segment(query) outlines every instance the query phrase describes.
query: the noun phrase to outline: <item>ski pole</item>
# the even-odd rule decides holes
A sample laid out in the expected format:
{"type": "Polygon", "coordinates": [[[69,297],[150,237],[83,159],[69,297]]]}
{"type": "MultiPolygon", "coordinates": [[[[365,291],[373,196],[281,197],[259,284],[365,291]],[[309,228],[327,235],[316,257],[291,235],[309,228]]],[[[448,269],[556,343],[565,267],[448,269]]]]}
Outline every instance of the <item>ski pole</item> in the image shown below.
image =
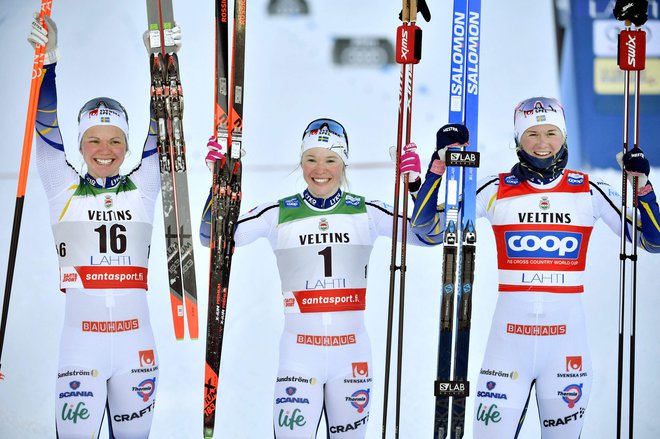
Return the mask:
{"type": "Polygon", "coordinates": [[[401,16],[403,24],[397,28],[397,62],[401,64],[397,134],[395,177],[395,185],[393,207],[392,240],[390,272],[388,318],[386,349],[382,438],[386,439],[389,385],[393,323],[394,296],[396,276],[396,271],[399,270],[399,298],[397,368],[395,411],[395,438],[399,438],[400,404],[401,375],[403,348],[403,333],[406,257],[408,194],[408,174],[404,175],[403,182],[402,226],[400,260],[400,265],[396,266],[397,258],[397,248],[400,184],[400,162],[404,132],[406,145],[411,142],[412,97],[414,72],[412,67],[421,59],[421,29],[415,24],[417,12],[417,0],[403,0],[401,16]]]}
{"type": "MultiPolygon", "coordinates": [[[[36,45],[35,49],[26,120],[17,192],[9,254],[3,304],[2,316],[0,324],[0,359],[1,361],[6,328],[14,272],[17,253],[21,222],[32,146],[41,83],[44,73],[43,65],[46,50],[45,46],[36,45]]],[[[47,28],[43,16],[50,16],[52,5],[52,0],[41,0],[40,22],[43,27],[47,28]]]]}
{"type": "MultiPolygon", "coordinates": [[[[637,247],[638,233],[637,226],[638,218],[637,201],[637,177],[633,175],[632,184],[633,190],[632,201],[631,252],[627,251],[626,235],[627,195],[627,181],[626,170],[622,168],[621,242],[620,247],[619,319],[618,352],[617,416],[617,438],[620,439],[622,432],[623,364],[625,312],[625,301],[627,258],[631,260],[631,277],[630,281],[631,297],[630,314],[629,401],[629,409],[628,422],[629,438],[633,439],[634,413],[634,390],[636,303],[637,247]]],[[[641,70],[645,69],[645,33],[642,29],[631,30],[631,21],[625,21],[626,29],[620,32],[618,50],[618,65],[624,72],[624,114],[623,143],[622,154],[628,152],[630,116],[630,70],[635,72],[634,108],[633,129],[633,142],[634,148],[638,146],[641,70]]]]}

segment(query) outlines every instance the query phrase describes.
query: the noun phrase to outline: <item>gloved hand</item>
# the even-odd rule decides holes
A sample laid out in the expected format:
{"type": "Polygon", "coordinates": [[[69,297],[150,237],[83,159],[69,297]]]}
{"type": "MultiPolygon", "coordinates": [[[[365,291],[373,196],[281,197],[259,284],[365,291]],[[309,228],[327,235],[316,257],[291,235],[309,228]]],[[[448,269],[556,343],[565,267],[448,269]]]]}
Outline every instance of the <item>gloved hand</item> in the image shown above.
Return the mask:
{"type": "Polygon", "coordinates": [[[211,136],[207,144],[209,151],[206,156],[206,164],[210,171],[213,172],[216,162],[219,162],[221,167],[224,167],[226,160],[226,147],[219,143],[218,142],[215,136],[211,136]]]}
{"type": "Polygon", "coordinates": [[[429,166],[429,171],[430,171],[438,175],[444,174],[447,148],[463,146],[469,144],[469,132],[466,126],[461,124],[446,124],[437,131],[436,138],[436,150],[433,154],[429,166]]]}
{"type": "Polygon", "coordinates": [[[634,23],[638,27],[642,26],[648,19],[648,0],[617,0],[613,12],[616,19],[622,21],[628,20],[634,23]]]}
{"type": "MultiPolygon", "coordinates": [[[[416,151],[417,147],[416,144],[412,142],[402,147],[402,152],[399,164],[399,172],[401,176],[408,175],[408,191],[412,193],[417,192],[421,186],[421,181],[420,177],[421,171],[421,164],[420,159],[416,151]]],[[[389,150],[390,158],[395,165],[397,161],[397,150],[396,146],[390,146],[389,150]]]]}
{"type": "MultiPolygon", "coordinates": [[[[418,0],[417,7],[418,13],[421,13],[426,22],[430,22],[431,18],[431,14],[427,4],[425,0],[418,0]]],[[[402,20],[402,10],[399,15],[399,20],[402,20]]],[[[410,17],[411,19],[416,21],[416,17],[410,17]]]]}
{"type": "MultiPolygon", "coordinates": [[[[175,53],[179,51],[182,45],[182,34],[181,29],[177,24],[171,29],[171,33],[167,33],[172,37],[174,48],[175,53]]],[[[143,42],[148,53],[152,53],[151,32],[148,30],[143,33],[143,42]]],[[[160,37],[158,33],[154,33],[154,37],[153,48],[160,48],[160,37]]]]}
{"type": "Polygon", "coordinates": [[[633,181],[633,177],[637,177],[637,186],[636,190],[638,195],[644,195],[652,190],[652,186],[648,182],[648,177],[650,170],[650,165],[648,160],[645,156],[643,152],[638,146],[628,151],[624,156],[623,152],[619,152],[616,157],[619,164],[626,172],[627,179],[632,185],[633,181]]]}
{"type": "Polygon", "coordinates": [[[27,39],[33,48],[36,49],[36,45],[45,46],[46,50],[44,61],[44,65],[48,65],[56,63],[60,57],[57,45],[57,27],[54,21],[48,16],[44,16],[44,20],[48,29],[41,25],[39,13],[34,13],[30,34],[27,39]]]}
{"type": "Polygon", "coordinates": [[[420,177],[421,171],[421,164],[419,156],[416,152],[417,148],[416,143],[409,143],[402,148],[403,152],[401,156],[399,169],[401,175],[409,175],[409,182],[417,181],[420,177]]]}

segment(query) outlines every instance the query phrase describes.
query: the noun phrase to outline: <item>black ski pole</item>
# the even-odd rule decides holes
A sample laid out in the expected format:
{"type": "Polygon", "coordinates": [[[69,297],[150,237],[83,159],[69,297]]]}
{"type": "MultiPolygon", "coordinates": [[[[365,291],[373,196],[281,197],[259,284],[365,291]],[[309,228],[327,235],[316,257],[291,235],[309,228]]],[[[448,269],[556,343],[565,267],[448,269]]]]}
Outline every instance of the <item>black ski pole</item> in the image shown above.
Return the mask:
{"type": "MultiPolygon", "coordinates": [[[[633,439],[634,415],[635,329],[636,323],[636,295],[638,222],[637,197],[637,183],[638,179],[635,175],[632,180],[632,202],[631,249],[629,254],[627,247],[626,237],[627,223],[627,177],[625,167],[622,171],[621,241],[620,246],[619,319],[618,354],[617,411],[617,439],[621,438],[622,430],[623,383],[624,353],[625,300],[627,260],[631,260],[631,277],[629,281],[631,292],[630,315],[629,390],[628,394],[629,402],[628,424],[629,438],[633,439]]],[[[624,72],[624,118],[622,154],[628,153],[630,117],[630,71],[635,71],[634,110],[633,129],[633,144],[636,148],[639,143],[638,139],[639,127],[641,70],[645,69],[645,33],[642,29],[630,30],[631,22],[626,20],[626,29],[620,32],[619,36],[618,65],[624,72]]]]}

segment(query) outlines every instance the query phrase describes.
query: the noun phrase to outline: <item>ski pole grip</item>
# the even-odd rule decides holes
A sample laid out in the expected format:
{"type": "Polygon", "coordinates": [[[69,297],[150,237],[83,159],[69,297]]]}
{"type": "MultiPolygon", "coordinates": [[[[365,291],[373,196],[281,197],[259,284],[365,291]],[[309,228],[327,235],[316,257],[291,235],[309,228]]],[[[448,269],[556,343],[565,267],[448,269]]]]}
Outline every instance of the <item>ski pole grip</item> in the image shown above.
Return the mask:
{"type": "Polygon", "coordinates": [[[396,62],[400,64],[417,64],[421,59],[422,29],[414,24],[406,24],[402,25],[397,28],[396,50],[396,62]]]}
{"type": "Polygon", "coordinates": [[[617,62],[621,70],[628,71],[640,71],[645,69],[646,49],[646,32],[640,29],[632,31],[628,29],[620,31],[618,39],[618,57],[617,62]]]}

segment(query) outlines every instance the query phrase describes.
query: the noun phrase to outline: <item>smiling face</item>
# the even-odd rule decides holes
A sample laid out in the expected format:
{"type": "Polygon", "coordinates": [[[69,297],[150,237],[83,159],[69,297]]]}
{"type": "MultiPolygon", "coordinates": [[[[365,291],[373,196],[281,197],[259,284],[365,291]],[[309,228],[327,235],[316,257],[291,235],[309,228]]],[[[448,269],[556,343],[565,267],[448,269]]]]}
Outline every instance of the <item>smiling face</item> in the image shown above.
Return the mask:
{"type": "Polygon", "coordinates": [[[543,159],[551,157],[557,154],[565,142],[564,136],[561,131],[557,126],[549,124],[543,124],[530,127],[524,131],[519,142],[522,149],[531,156],[543,159]]]}
{"type": "Polygon", "coordinates": [[[124,133],[119,127],[98,125],[90,128],[85,132],[82,138],[80,148],[84,160],[87,166],[89,174],[95,178],[103,178],[118,175],[120,166],[122,165],[126,155],[127,147],[126,138],[124,133]]]}
{"type": "Polygon", "coordinates": [[[327,198],[333,195],[342,184],[345,165],[337,153],[325,148],[318,147],[306,150],[303,154],[301,160],[301,165],[303,172],[303,177],[308,186],[308,189],[313,196],[320,198],[327,198]]]}

